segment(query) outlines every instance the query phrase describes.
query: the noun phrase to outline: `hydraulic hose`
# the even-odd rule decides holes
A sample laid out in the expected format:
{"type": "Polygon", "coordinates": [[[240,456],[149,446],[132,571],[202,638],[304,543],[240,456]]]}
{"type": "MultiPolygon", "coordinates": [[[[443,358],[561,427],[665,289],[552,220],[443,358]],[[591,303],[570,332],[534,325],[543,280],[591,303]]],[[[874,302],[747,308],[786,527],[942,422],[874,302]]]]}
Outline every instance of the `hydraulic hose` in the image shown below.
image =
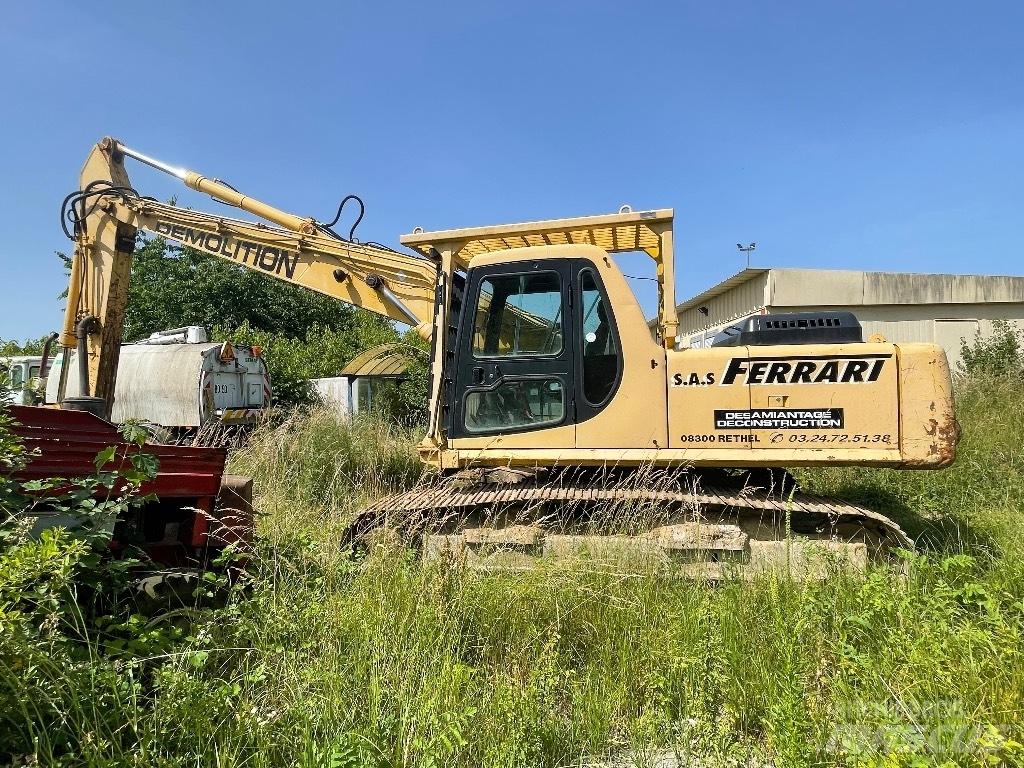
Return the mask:
{"type": "Polygon", "coordinates": [[[89,315],[80,319],[76,326],[77,342],[77,352],[79,376],[79,397],[90,397],[89,368],[88,362],[87,335],[98,330],[99,320],[95,316],[89,315]]]}
{"type": "Polygon", "coordinates": [[[58,332],[53,332],[46,339],[42,352],[42,358],[39,377],[44,380],[48,375],[50,366],[50,353],[52,345],[59,337],[58,332]]]}

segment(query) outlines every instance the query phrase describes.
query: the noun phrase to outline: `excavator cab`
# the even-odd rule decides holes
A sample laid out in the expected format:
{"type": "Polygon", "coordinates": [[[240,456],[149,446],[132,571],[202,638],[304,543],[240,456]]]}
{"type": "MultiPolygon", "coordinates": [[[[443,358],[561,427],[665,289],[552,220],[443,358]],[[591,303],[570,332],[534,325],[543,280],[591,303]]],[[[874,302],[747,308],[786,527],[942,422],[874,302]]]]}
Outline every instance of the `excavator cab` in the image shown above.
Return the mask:
{"type": "MultiPolygon", "coordinates": [[[[577,424],[595,417],[610,403],[621,381],[624,363],[619,332],[604,282],[588,246],[583,246],[584,258],[530,258],[529,251],[505,253],[514,260],[470,268],[468,310],[461,318],[455,359],[454,384],[447,393],[446,434],[460,445],[462,440],[562,428],[550,438],[574,449],[577,424]]],[[[656,348],[648,333],[647,346],[656,348]]]]}
{"type": "MultiPolygon", "coordinates": [[[[603,462],[599,449],[655,449],[666,444],[665,347],[653,337],[634,294],[611,255],[623,251],[644,251],[654,260],[659,276],[671,276],[672,210],[635,212],[624,207],[618,214],[404,235],[400,242],[439,262],[441,272],[435,327],[447,329],[435,338],[435,401],[428,438],[422,450],[428,461],[452,468],[479,460],[515,463],[550,460],[555,454],[586,462],[603,462]]],[[[660,297],[660,307],[674,307],[673,291],[667,286],[660,297]]],[[[669,333],[674,337],[675,315],[662,312],[669,333]]]]}

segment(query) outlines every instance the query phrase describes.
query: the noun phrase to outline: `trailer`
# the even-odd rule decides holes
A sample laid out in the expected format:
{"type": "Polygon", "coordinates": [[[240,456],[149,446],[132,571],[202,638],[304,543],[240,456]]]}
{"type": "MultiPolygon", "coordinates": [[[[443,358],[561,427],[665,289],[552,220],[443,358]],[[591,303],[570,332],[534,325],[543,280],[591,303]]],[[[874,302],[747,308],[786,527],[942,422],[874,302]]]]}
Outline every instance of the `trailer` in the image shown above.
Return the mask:
{"type": "MultiPolygon", "coordinates": [[[[271,407],[272,391],[267,366],[259,347],[205,341],[205,335],[188,328],[159,333],[140,343],[123,345],[120,354],[111,420],[116,424],[134,420],[176,430],[194,430],[211,425],[236,425],[253,423],[271,407]]],[[[63,353],[56,356],[47,383],[47,403],[57,403],[64,358],[63,353]]],[[[79,395],[77,353],[71,352],[64,397],[75,397],[79,395]]]]}

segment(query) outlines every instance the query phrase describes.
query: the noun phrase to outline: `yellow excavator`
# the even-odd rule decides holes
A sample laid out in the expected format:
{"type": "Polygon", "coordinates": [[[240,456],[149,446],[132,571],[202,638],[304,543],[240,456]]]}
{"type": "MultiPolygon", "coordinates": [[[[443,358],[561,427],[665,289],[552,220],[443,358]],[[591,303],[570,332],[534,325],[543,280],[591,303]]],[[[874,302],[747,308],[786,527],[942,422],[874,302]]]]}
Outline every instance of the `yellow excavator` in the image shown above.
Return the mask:
{"type": "Polygon", "coordinates": [[[431,341],[429,418],[420,456],[439,471],[435,482],[375,503],[361,514],[352,529],[358,536],[386,523],[417,530],[426,553],[454,553],[482,566],[519,566],[547,556],[636,557],[713,576],[785,560],[802,568],[836,558],[862,565],[872,554],[911,542],[892,520],[862,507],[798,493],[784,467],[852,465],[934,470],[954,462],[957,434],[949,369],[943,349],[933,344],[894,344],[877,337],[865,341],[855,317],[840,311],[754,316],[724,330],[705,348],[677,348],[672,209],[664,209],[430,232],[416,229],[399,240],[411,253],[342,236],[327,223],[281,211],[216,179],[171,166],[106,137],[93,148],[82,171],[80,189],[65,199],[60,220],[75,244],[65,321],[60,338],[67,359],[78,348],[79,395],[69,398],[61,381],[59,406],[110,416],[136,234],[141,230],[408,324],[431,341]],[[166,204],[136,192],[125,170],[126,157],[176,177],[188,187],[255,217],[245,220],[166,204]],[[613,255],[641,251],[654,261],[659,291],[655,335],[613,255]]]}

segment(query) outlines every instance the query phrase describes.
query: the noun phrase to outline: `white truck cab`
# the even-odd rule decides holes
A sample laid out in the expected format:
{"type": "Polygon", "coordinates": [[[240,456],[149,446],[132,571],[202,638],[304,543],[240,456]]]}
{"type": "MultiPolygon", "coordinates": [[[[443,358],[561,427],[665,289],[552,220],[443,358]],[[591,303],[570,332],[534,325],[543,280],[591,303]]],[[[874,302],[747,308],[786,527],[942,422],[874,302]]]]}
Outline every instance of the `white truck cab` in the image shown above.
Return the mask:
{"type": "Polygon", "coordinates": [[[42,358],[37,356],[12,356],[0,359],[0,374],[5,388],[4,401],[20,405],[31,405],[39,400],[39,381],[42,363],[42,358]]]}

